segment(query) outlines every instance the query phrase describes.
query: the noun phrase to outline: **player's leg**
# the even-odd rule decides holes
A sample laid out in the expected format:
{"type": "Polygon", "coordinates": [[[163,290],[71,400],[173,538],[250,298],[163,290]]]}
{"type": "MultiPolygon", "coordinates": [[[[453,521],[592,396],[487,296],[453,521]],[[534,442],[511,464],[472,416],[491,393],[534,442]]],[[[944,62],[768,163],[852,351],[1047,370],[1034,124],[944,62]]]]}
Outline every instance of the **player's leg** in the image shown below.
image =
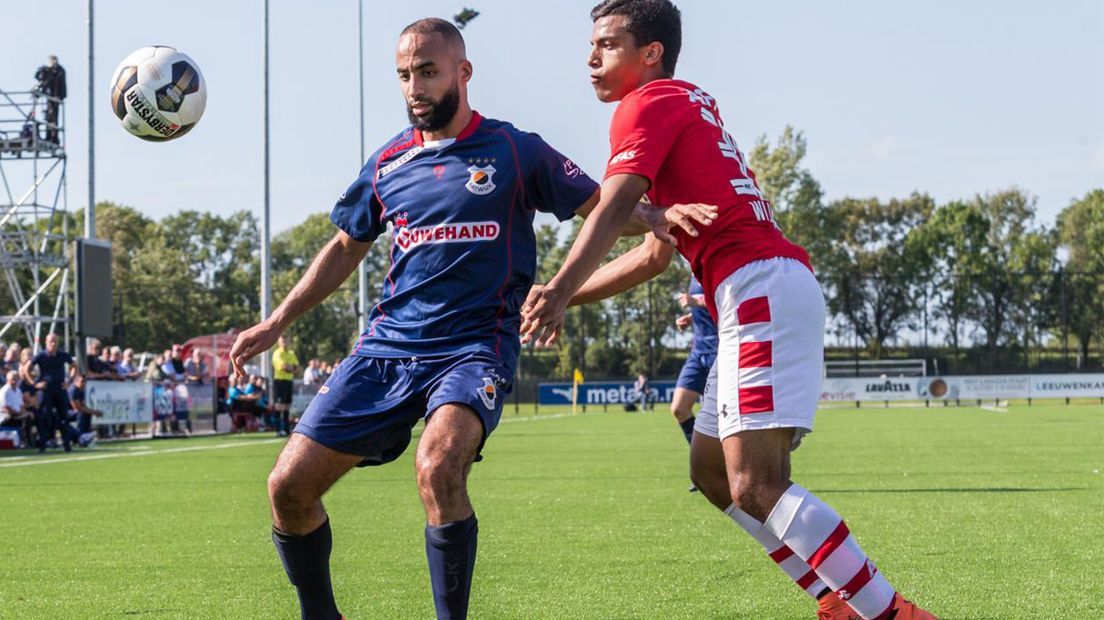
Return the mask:
{"type": "Polygon", "coordinates": [[[341,617],[335,602],[330,578],[329,559],[332,547],[332,535],[321,497],[340,477],[361,461],[364,457],[334,450],[303,435],[297,434],[292,436],[282,451],[267,481],[273,520],[272,538],[290,581],[296,587],[303,619],[336,619],[341,617]]]}
{"type": "MultiPolygon", "coordinates": [[[[694,483],[710,502],[758,541],[768,555],[803,591],[815,598],[824,594],[827,588],[808,564],[794,554],[777,538],[764,529],[762,525],[738,509],[734,503],[727,473],[724,448],[718,437],[716,409],[712,388],[707,388],[691,447],[691,476],[694,483]]],[[[715,380],[710,380],[711,386],[716,384],[715,380]]]]}
{"type": "Polygon", "coordinates": [[[432,412],[418,446],[415,464],[419,492],[426,510],[427,524],[425,532],[427,557],[438,618],[460,619],[466,617],[476,554],[478,527],[476,517],[467,492],[467,477],[484,438],[483,422],[470,406],[450,402],[432,412]]]}
{"type": "Polygon", "coordinates": [[[693,413],[693,407],[700,397],[700,393],[683,387],[676,387],[672,398],[671,407],[671,412],[683,433],[688,443],[690,443],[692,438],[695,420],[693,413]]]}

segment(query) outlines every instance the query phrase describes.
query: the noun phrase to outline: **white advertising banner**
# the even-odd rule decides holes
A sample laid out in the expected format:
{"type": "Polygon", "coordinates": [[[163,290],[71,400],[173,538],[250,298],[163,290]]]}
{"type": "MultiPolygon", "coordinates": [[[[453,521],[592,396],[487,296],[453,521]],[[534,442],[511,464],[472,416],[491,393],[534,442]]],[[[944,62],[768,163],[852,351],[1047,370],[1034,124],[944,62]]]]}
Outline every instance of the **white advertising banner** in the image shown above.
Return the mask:
{"type": "Polygon", "coordinates": [[[152,409],[152,386],[146,383],[132,382],[98,381],[90,380],[86,382],[85,394],[88,406],[103,412],[104,416],[92,418],[95,425],[141,423],[150,421],[152,409]]]}
{"type": "Polygon", "coordinates": [[[824,378],[820,400],[826,402],[871,402],[917,400],[983,400],[1039,398],[1104,398],[1104,374],[1053,374],[1049,375],[994,375],[894,378],[824,378]]]}

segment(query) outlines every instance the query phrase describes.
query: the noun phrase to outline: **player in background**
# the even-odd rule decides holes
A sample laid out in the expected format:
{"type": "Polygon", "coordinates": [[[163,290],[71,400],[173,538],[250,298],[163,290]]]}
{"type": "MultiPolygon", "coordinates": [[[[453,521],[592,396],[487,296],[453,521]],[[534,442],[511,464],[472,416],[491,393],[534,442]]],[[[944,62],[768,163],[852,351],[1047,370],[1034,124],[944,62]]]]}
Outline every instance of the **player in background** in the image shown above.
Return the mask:
{"type": "MultiPolygon", "coordinates": [[[[449,21],[423,18],[404,29],[397,44],[396,69],[411,124],[373,154],[330,213],[337,232],[271,316],[238,336],[230,355],[237,374],[250,358],[272,347],[291,322],[332,293],[356,269],[375,239],[392,225],[390,263],[380,300],[352,351],[318,391],[277,460],[268,480],[274,544],[298,595],[303,619],[324,620],[340,618],[330,577],[331,527],[320,497],[352,467],[389,463],[405,451],[417,420],[426,420],[415,458],[417,486],[426,511],[425,548],[437,617],[466,618],[476,553],[477,520],[465,486],[469,470],[500,418],[505,395],[511,390],[519,350],[520,309],[535,276],[537,256],[533,220],[536,210],[552,213],[561,221],[589,213],[598,200],[598,185],[538,136],[477,114],[468,103],[467,85],[473,73],[460,32],[449,21]]],[[[669,238],[668,220],[685,223],[681,209],[662,211],[641,205],[641,221],[626,229],[639,235],[648,229],[669,238]]]]}
{"type": "Polygon", "coordinates": [[[544,287],[533,291],[525,306],[522,333],[542,344],[554,343],[563,324],[564,309],[575,295],[604,299],[659,268],[649,262],[647,252],[628,253],[594,273],[615,242],[616,234],[643,195],[656,204],[697,202],[718,205],[718,219],[697,238],[676,233],[678,248],[703,286],[707,305],[718,326],[718,353],[696,423],[691,452],[692,479],[709,500],[758,541],[769,555],[805,592],[818,599],[818,617],[910,620],[934,617],[901,597],[865,554],[837,511],[791,479],[790,453],[811,429],[821,387],[825,302],[804,249],[788,241],[779,230],[741,151],[723,126],[716,100],[696,85],[673,78],[681,41],[680,12],[669,0],[606,0],[592,10],[591,82],[601,102],[621,101],[610,123],[611,154],[602,187],[601,200],[583,226],[560,271],[544,287]]]}
{"type": "MultiPolygon", "coordinates": [[[[679,294],[679,305],[690,310],[676,319],[676,325],[681,332],[690,327],[693,331],[693,340],[691,349],[679,374],[671,405],[671,411],[685,436],[687,443],[691,445],[695,420],[693,408],[704,392],[708,377],[717,355],[718,334],[716,325],[706,306],[703,288],[696,278],[692,276],[687,290],[679,294]]],[[[693,492],[697,491],[697,487],[692,484],[689,490],[693,492]]]]}

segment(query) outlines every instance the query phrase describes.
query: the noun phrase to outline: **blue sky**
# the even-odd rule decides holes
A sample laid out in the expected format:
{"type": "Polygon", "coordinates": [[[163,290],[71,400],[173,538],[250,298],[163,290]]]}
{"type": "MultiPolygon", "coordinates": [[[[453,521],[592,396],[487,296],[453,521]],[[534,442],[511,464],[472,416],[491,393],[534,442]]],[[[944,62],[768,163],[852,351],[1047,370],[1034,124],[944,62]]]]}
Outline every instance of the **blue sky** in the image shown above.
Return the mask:
{"type": "MultiPolygon", "coordinates": [[[[831,199],[846,196],[898,197],[920,189],[943,201],[1016,185],[1038,195],[1040,219],[1048,224],[1070,200],[1104,184],[1104,2],[1089,0],[890,3],[870,0],[739,2],[682,0],[685,39],[678,76],[697,83],[717,98],[729,130],[746,151],[762,133],[774,138],[789,123],[806,133],[809,145],[808,165],[831,199]]],[[[133,205],[157,219],[186,207],[225,213],[244,208],[260,212],[262,203],[261,0],[149,5],[99,0],[96,14],[97,197],[133,205]],[[108,109],[108,82],[116,63],[132,50],[148,44],[172,45],[191,55],[203,70],[210,90],[206,115],[194,131],[174,143],[150,144],[131,137],[120,128],[108,109]]],[[[586,75],[591,1],[525,2],[495,0],[366,2],[365,76],[367,151],[405,126],[405,114],[392,64],[398,30],[420,16],[450,16],[466,2],[483,13],[464,31],[476,74],[470,92],[475,109],[540,134],[597,177],[608,154],[607,124],[613,108],[595,100],[586,75]]],[[[274,232],[286,229],[313,212],[326,211],[359,170],[355,0],[271,1],[272,220],[274,232]]],[[[52,52],[59,56],[69,75],[70,209],[85,206],[87,60],[85,0],[5,1],[0,9],[0,87],[13,90],[31,86],[34,69],[52,52]]]]}

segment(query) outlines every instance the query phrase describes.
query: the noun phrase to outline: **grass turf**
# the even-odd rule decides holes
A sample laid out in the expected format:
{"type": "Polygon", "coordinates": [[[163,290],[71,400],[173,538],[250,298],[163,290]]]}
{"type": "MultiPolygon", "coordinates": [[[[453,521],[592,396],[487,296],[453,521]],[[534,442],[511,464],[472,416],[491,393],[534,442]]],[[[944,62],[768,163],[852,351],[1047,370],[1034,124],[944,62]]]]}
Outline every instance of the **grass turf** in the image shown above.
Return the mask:
{"type": "MultiPolygon", "coordinates": [[[[1100,406],[1035,405],[1002,412],[972,408],[829,410],[818,414],[817,430],[794,455],[795,479],[838,508],[873,559],[900,590],[944,618],[1104,618],[1104,477],[1104,411],[1100,406]]],[[[687,494],[687,449],[670,415],[614,413],[515,415],[511,406],[471,476],[471,491],[482,529],[471,613],[473,618],[813,618],[815,608],[745,534],[696,494],[687,494]]],[[[5,454],[0,459],[0,502],[6,534],[0,543],[0,618],[298,618],[296,599],[271,546],[264,479],[282,442],[252,435],[114,444],[66,455],[5,454]]],[[[347,618],[432,618],[423,548],[423,515],[413,482],[412,449],[394,465],[354,471],[326,497],[334,528],[333,574],[339,603],[347,618]]]]}

